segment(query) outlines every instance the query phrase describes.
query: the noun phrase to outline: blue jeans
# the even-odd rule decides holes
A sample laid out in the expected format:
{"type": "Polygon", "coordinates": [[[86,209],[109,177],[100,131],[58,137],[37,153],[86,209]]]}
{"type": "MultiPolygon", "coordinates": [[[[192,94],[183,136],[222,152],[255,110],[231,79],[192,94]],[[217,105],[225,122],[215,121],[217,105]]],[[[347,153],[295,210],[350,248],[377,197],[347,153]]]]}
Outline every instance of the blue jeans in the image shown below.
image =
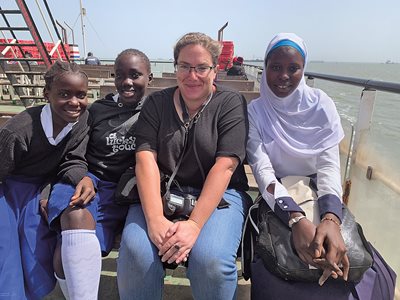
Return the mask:
{"type": "MultiPolygon", "coordinates": [[[[239,245],[244,221],[250,199],[247,194],[228,188],[223,197],[231,206],[223,209],[216,209],[202,229],[196,242],[191,251],[187,271],[187,276],[191,283],[192,292],[195,299],[211,300],[216,299],[227,300],[236,298],[237,278],[236,258],[239,245]]],[[[148,237],[146,223],[142,209],[140,205],[132,205],[129,210],[121,242],[117,267],[119,293],[122,300],[131,299],[139,300],[162,299],[165,272],[156,247],[148,237]]]]}

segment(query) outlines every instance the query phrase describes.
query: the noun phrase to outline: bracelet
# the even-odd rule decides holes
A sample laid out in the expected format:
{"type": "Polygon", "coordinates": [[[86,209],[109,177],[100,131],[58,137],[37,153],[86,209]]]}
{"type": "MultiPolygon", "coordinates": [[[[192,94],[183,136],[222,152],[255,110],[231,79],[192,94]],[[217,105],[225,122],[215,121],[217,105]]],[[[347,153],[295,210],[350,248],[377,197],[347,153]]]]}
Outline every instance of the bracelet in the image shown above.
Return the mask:
{"type": "Polygon", "coordinates": [[[300,216],[298,216],[293,218],[289,220],[288,224],[289,228],[291,228],[301,220],[304,218],[306,218],[306,216],[302,215],[300,216]]]}
{"type": "Polygon", "coordinates": [[[320,221],[322,222],[326,220],[334,222],[335,224],[339,226],[339,229],[341,224],[337,221],[334,219],[330,217],[325,217],[320,221]]]}

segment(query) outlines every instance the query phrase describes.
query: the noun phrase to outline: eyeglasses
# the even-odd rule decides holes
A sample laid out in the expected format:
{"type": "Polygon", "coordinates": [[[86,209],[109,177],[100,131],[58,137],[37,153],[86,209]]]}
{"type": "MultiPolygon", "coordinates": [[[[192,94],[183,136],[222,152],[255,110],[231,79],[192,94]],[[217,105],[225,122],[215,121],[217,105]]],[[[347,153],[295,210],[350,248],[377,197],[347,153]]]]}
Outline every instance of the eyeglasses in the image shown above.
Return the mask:
{"type": "Polygon", "coordinates": [[[177,64],[175,67],[177,72],[181,74],[187,75],[189,74],[191,69],[193,69],[198,76],[204,76],[208,75],[211,70],[215,68],[215,66],[209,66],[201,65],[193,67],[189,65],[183,64],[177,64]]]}

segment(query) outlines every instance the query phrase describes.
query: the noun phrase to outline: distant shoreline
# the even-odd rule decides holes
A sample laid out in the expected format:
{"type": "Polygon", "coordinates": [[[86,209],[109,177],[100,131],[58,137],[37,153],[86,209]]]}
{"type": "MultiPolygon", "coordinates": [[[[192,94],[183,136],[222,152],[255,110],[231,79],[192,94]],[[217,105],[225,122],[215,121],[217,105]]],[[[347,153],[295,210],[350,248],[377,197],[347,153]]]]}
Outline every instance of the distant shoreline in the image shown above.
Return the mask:
{"type": "MultiPolygon", "coordinates": [[[[375,62],[361,62],[341,61],[335,61],[315,60],[310,60],[309,63],[346,63],[367,64],[399,64],[400,62],[393,61],[387,60],[389,61],[375,62]]],[[[173,59],[166,59],[159,58],[155,59],[150,59],[150,62],[155,63],[169,63],[173,62],[173,59]]],[[[263,63],[263,59],[248,59],[250,60],[245,59],[244,63],[246,64],[253,63],[263,63]]],[[[113,64],[115,59],[100,59],[102,63],[107,64],[113,64]]],[[[84,61],[81,59],[77,61],[84,61]]]]}
{"type": "MultiPolygon", "coordinates": [[[[333,61],[315,60],[310,60],[309,63],[341,63],[360,64],[399,64],[400,62],[389,61],[383,62],[361,62],[343,61],[333,61]]],[[[263,62],[263,60],[261,59],[255,59],[249,60],[245,59],[245,63],[258,62],[263,62]]]]}

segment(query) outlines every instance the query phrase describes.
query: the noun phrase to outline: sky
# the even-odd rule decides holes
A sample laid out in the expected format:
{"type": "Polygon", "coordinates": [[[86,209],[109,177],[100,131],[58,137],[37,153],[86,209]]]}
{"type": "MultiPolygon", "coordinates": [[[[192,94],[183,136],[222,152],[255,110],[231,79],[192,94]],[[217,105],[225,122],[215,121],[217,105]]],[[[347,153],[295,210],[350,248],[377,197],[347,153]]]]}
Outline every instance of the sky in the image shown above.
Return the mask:
{"type": "MultiPolygon", "coordinates": [[[[86,53],[90,51],[102,59],[113,59],[125,48],[136,48],[146,53],[150,59],[169,59],[173,57],[173,47],[177,40],[187,32],[198,31],[217,39],[219,29],[228,22],[223,34],[223,39],[233,41],[235,54],[249,60],[263,57],[268,44],[274,35],[280,32],[293,32],[303,38],[307,44],[310,60],[349,62],[385,62],[389,60],[400,63],[400,0],[288,0],[284,1],[272,0],[225,1],[215,0],[200,0],[196,1],[186,0],[81,0],[87,14],[83,18],[85,35],[86,53]]],[[[62,24],[66,23],[73,28],[75,43],[79,45],[81,58],[84,54],[80,14],[80,0],[47,0],[54,18],[62,24]]],[[[44,25],[37,21],[38,30],[45,29],[44,25]]],[[[26,0],[29,6],[36,5],[34,0],[26,0]]],[[[72,33],[68,29],[68,39],[72,44],[72,33]]]]}

